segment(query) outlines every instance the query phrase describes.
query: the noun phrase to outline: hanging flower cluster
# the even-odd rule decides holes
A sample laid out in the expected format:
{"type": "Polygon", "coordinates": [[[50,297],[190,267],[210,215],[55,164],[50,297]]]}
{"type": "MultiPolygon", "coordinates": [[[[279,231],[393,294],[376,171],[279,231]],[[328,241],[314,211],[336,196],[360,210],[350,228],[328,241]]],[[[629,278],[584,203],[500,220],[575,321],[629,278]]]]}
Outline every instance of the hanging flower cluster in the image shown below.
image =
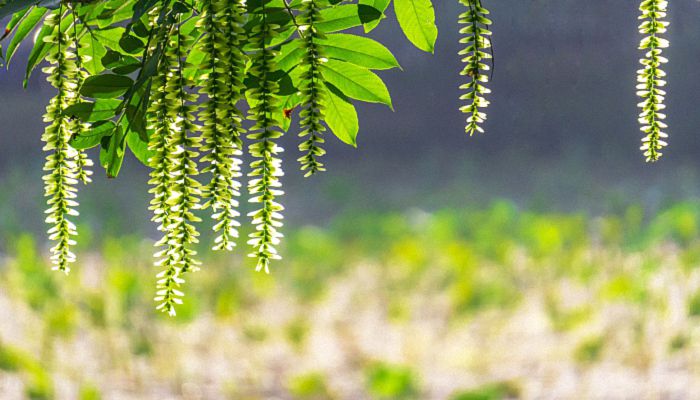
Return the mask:
{"type": "Polygon", "coordinates": [[[69,264],[75,261],[76,257],[70,248],[76,242],[71,238],[77,234],[75,224],[68,219],[77,215],[76,186],[80,177],[87,179],[87,174],[82,167],[86,165],[79,153],[69,144],[74,129],[80,127],[80,122],[74,123],[65,113],[66,108],[78,101],[79,71],[76,62],[76,44],[73,37],[66,31],[64,21],[74,18],[61,7],[57,12],[53,12],[46,17],[45,24],[53,32],[45,37],[45,41],[54,45],[45,57],[51,66],[43,68],[49,83],[57,89],[57,94],[49,103],[43,120],[49,123],[42,137],[45,144],[44,148],[49,154],[46,158],[44,169],[47,173],[43,177],[48,206],[46,221],[51,227],[48,232],[55,245],[51,248],[53,268],[67,273],[71,270],[69,264]]]}
{"type": "Polygon", "coordinates": [[[638,105],[641,109],[639,117],[642,132],[646,134],[642,141],[641,149],[644,153],[647,162],[656,162],[662,155],[661,151],[667,144],[665,140],[668,136],[664,131],[667,127],[664,121],[667,116],[662,112],[665,108],[664,101],[666,93],[662,88],[666,85],[665,77],[666,73],[660,68],[669,61],[662,55],[663,49],[669,47],[669,41],[659,36],[666,33],[669,23],[663,20],[667,13],[668,0],[642,0],[640,7],[641,15],[639,19],[643,20],[639,27],[640,34],[645,35],[640,44],[639,49],[645,51],[645,57],[639,60],[643,67],[638,71],[637,86],[637,95],[644,100],[638,105]]]}
{"type": "Polygon", "coordinates": [[[460,3],[468,9],[459,16],[459,23],[465,25],[459,32],[466,36],[459,41],[468,46],[459,52],[465,65],[460,75],[468,77],[469,81],[459,88],[467,92],[459,98],[468,103],[459,109],[467,115],[466,131],[470,136],[477,132],[484,132],[482,125],[488,116],[483,111],[490,103],[484,96],[492,92],[484,85],[490,81],[488,73],[491,68],[486,62],[494,56],[489,52],[492,46],[490,37],[492,33],[489,29],[492,21],[486,17],[490,12],[483,7],[480,0],[460,0],[460,3]]]}
{"type": "Polygon", "coordinates": [[[203,190],[207,200],[204,206],[212,208],[212,217],[215,222],[213,229],[217,234],[213,250],[232,250],[239,235],[238,230],[240,224],[238,211],[241,183],[240,184],[243,144],[241,138],[243,131],[241,123],[241,113],[237,107],[237,103],[242,100],[244,89],[243,85],[244,57],[239,47],[244,41],[242,25],[244,9],[239,0],[234,1],[216,0],[203,2],[202,18],[198,21],[203,34],[200,40],[200,49],[206,56],[200,68],[205,73],[199,76],[204,83],[201,92],[208,98],[199,114],[204,142],[202,149],[205,154],[201,161],[207,165],[202,172],[210,174],[209,182],[203,190]]]}
{"type": "Polygon", "coordinates": [[[269,272],[269,261],[280,258],[276,249],[282,236],[278,230],[282,225],[282,207],[276,199],[282,194],[280,178],[283,174],[281,160],[278,155],[284,150],[275,143],[283,134],[280,128],[279,114],[274,111],[280,108],[279,102],[274,93],[278,92],[279,86],[272,76],[276,68],[274,59],[277,55],[276,51],[269,47],[269,43],[276,36],[275,25],[270,22],[263,2],[261,8],[256,10],[260,13],[261,23],[252,29],[252,39],[259,50],[254,56],[250,74],[258,83],[250,92],[249,97],[252,103],[248,118],[254,121],[247,137],[251,142],[248,151],[255,160],[251,164],[252,170],[249,174],[248,190],[251,195],[250,202],[260,204],[260,208],[250,213],[255,231],[251,233],[248,243],[254,248],[250,256],[257,259],[256,270],[269,272]]]}
{"type": "Polygon", "coordinates": [[[298,146],[304,154],[299,160],[307,177],[321,171],[325,171],[323,164],[317,159],[326,153],[320,146],[324,141],[322,135],[326,130],[323,124],[324,116],[324,108],[323,104],[324,96],[323,80],[320,67],[324,60],[322,40],[326,37],[316,26],[323,21],[319,8],[315,0],[301,0],[301,14],[299,20],[299,30],[302,35],[301,48],[304,53],[301,66],[303,70],[301,77],[302,81],[301,88],[302,105],[301,118],[301,132],[299,136],[307,139],[298,146]]]}

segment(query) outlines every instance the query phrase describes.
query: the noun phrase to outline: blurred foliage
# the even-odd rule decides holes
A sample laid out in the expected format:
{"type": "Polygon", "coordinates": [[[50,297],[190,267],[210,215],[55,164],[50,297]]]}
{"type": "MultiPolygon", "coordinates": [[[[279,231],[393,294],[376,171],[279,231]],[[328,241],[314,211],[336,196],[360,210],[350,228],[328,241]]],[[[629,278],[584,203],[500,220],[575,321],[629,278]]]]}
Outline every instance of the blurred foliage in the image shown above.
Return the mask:
{"type": "Polygon", "coordinates": [[[603,337],[596,336],[587,339],[580,343],[576,350],[574,355],[575,359],[584,364],[590,364],[600,360],[605,345],[605,341],[603,337]]]}
{"type": "Polygon", "coordinates": [[[497,383],[489,384],[478,388],[459,392],[450,397],[450,400],[500,400],[511,399],[520,397],[520,391],[515,383],[509,382],[499,382],[497,383]]]}
{"type": "Polygon", "coordinates": [[[289,387],[290,394],[296,399],[303,400],[330,400],[335,398],[327,386],[324,376],[320,373],[309,373],[292,378],[289,387]]]}
{"type": "Polygon", "coordinates": [[[27,398],[34,400],[52,399],[54,396],[53,386],[50,375],[44,368],[41,363],[30,355],[21,350],[0,342],[0,371],[16,372],[22,376],[26,383],[25,390],[25,394],[27,398]]]}
{"type": "Polygon", "coordinates": [[[419,392],[415,374],[411,369],[407,367],[380,362],[370,365],[366,371],[366,379],[368,391],[372,398],[379,399],[408,399],[419,398],[418,394],[419,392]]]}
{"type": "Polygon", "coordinates": [[[86,385],[82,387],[81,387],[79,395],[79,400],[101,400],[101,396],[99,392],[98,388],[95,387],[91,385],[86,385]]]}
{"type": "MultiPolygon", "coordinates": [[[[307,226],[287,232],[285,266],[271,276],[252,273],[253,263],[243,257],[204,253],[204,268],[190,279],[192,293],[173,320],[152,311],[151,243],[133,235],[92,240],[91,252],[76,265],[76,273],[66,277],[51,273],[43,248],[30,235],[11,233],[7,254],[0,266],[0,300],[12,300],[21,319],[7,326],[33,323],[30,335],[21,342],[9,341],[0,333],[0,374],[17,374],[24,383],[27,398],[53,398],[53,376],[59,369],[58,347],[90,337],[103,339],[102,357],[121,371],[132,371],[136,362],[169,363],[170,346],[182,347],[188,329],[206,323],[205,331],[232,330],[246,350],[276,342],[301,359],[319,345],[319,315],[307,311],[326,305],[334,290],[362,290],[348,300],[359,313],[364,307],[378,307],[392,327],[427,319],[420,307],[421,301],[444,307],[430,312],[433,319],[444,312],[445,326],[435,325],[435,331],[455,328],[490,315],[515,315],[536,292],[549,329],[557,335],[572,335],[569,358],[581,366],[590,366],[615,355],[644,366],[649,343],[661,342],[668,355],[697,350],[696,336],[677,329],[662,339],[644,332],[644,325],[674,308],[663,282],[684,286],[700,265],[700,203],[678,203],[651,216],[635,205],[608,216],[531,212],[501,200],[484,209],[445,209],[432,213],[422,212],[353,214],[337,218],[326,227],[307,226]],[[622,305],[632,310],[631,326],[612,335],[601,323],[601,310],[622,305]],[[184,329],[178,343],[163,342],[164,332],[171,328],[184,329]],[[635,346],[631,353],[608,351],[619,347],[620,335],[628,335],[625,346],[635,346]],[[285,316],[276,322],[267,319],[272,309],[285,316]],[[375,273],[377,281],[366,281],[375,273]]],[[[422,399],[427,389],[420,369],[410,362],[389,362],[353,348],[353,337],[339,321],[324,330],[341,336],[360,388],[372,399],[422,399]]],[[[280,383],[293,399],[343,399],[332,372],[313,364],[300,365],[280,383]]],[[[519,380],[455,390],[452,400],[518,398],[519,380]]],[[[700,315],[700,289],[689,284],[687,289],[676,289],[684,317],[695,319],[700,315]]],[[[79,380],[76,391],[81,399],[100,399],[103,383],[79,380]]],[[[254,379],[247,383],[232,379],[228,384],[243,398],[260,398],[240,388],[259,385],[254,379]]],[[[354,314],[335,316],[352,324],[354,314]]]]}

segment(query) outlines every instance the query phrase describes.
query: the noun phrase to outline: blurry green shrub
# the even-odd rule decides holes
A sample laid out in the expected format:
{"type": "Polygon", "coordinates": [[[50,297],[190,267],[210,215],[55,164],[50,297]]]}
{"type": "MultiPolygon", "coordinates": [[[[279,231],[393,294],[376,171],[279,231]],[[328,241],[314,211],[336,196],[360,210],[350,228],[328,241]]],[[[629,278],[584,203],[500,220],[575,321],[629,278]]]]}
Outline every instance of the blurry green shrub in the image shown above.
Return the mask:
{"type": "Polygon", "coordinates": [[[214,310],[217,317],[222,319],[229,318],[237,314],[242,308],[244,302],[241,294],[242,290],[234,283],[226,282],[214,288],[215,301],[214,310]]]}
{"type": "Polygon", "coordinates": [[[643,304],[649,300],[649,292],[647,286],[647,281],[638,275],[620,274],[608,280],[603,286],[600,294],[602,299],[617,301],[630,301],[636,304],[643,304]]]}
{"type": "Polygon", "coordinates": [[[92,385],[86,385],[81,386],[79,393],[78,400],[101,400],[102,398],[98,388],[92,385]]]}
{"type": "Polygon", "coordinates": [[[331,230],[336,233],[337,237],[343,245],[343,248],[351,250],[359,246],[362,251],[362,255],[366,257],[380,258],[385,255],[387,243],[393,243],[398,239],[405,236],[407,232],[411,232],[411,227],[405,215],[398,213],[391,213],[387,214],[375,213],[359,214],[355,212],[338,217],[331,225],[331,230]]]}
{"type": "Polygon", "coordinates": [[[581,364],[592,364],[599,361],[602,357],[605,345],[605,339],[601,336],[594,336],[586,339],[579,344],[575,350],[574,355],[574,359],[581,364]]]}
{"type": "Polygon", "coordinates": [[[525,244],[534,257],[548,257],[557,255],[564,251],[580,247],[584,247],[588,246],[590,236],[588,231],[589,227],[585,216],[581,215],[535,214],[526,212],[522,214],[522,218],[520,224],[520,241],[525,244]]]}
{"type": "Polygon", "coordinates": [[[285,328],[285,336],[287,340],[292,346],[295,350],[300,351],[302,350],[307,340],[310,329],[310,323],[305,317],[300,316],[295,318],[288,323],[285,328]]]}
{"type": "Polygon", "coordinates": [[[69,301],[53,302],[49,308],[48,306],[42,316],[47,331],[54,337],[61,337],[65,338],[73,335],[77,329],[79,321],[79,310],[76,303],[73,303],[69,301]]]}
{"type": "Polygon", "coordinates": [[[594,314],[594,307],[588,304],[582,306],[570,308],[564,308],[559,305],[559,300],[554,296],[550,294],[545,299],[545,307],[552,326],[556,331],[561,332],[570,331],[590,321],[594,314]]]}
{"type": "Polygon", "coordinates": [[[121,264],[118,266],[113,265],[108,267],[106,281],[109,293],[108,297],[114,308],[115,318],[120,318],[116,315],[127,315],[140,303],[141,297],[145,289],[137,270],[125,267],[121,264]]]}
{"type": "Polygon", "coordinates": [[[415,399],[419,398],[419,387],[414,372],[407,367],[380,362],[375,362],[368,366],[366,370],[366,383],[367,389],[372,399],[394,400],[405,399],[415,399]]]}
{"type": "Polygon", "coordinates": [[[504,309],[516,304],[520,296],[515,287],[511,286],[508,282],[497,279],[492,279],[470,280],[461,278],[459,281],[455,282],[450,291],[454,309],[457,314],[469,314],[489,308],[495,308],[504,309]]]}
{"type": "Polygon", "coordinates": [[[141,328],[139,329],[131,329],[129,332],[130,341],[132,354],[139,356],[151,356],[154,352],[154,334],[153,330],[141,328]]]}
{"type": "Polygon", "coordinates": [[[673,337],[669,343],[669,350],[671,353],[684,350],[690,345],[690,339],[687,335],[683,334],[678,334],[673,337]]]}
{"type": "Polygon", "coordinates": [[[399,239],[387,247],[387,264],[391,266],[398,266],[395,271],[398,275],[394,278],[408,286],[414,286],[422,277],[424,272],[430,268],[431,262],[434,256],[432,249],[426,246],[421,237],[407,237],[399,239]]]}
{"type": "Polygon", "coordinates": [[[683,202],[673,205],[669,208],[657,214],[652,220],[648,229],[648,241],[652,242],[669,241],[675,241],[681,244],[685,245],[698,238],[700,213],[700,203],[683,202]]]}
{"type": "Polygon", "coordinates": [[[331,400],[336,398],[328,387],[325,376],[321,373],[313,372],[294,377],[291,379],[288,385],[290,394],[294,399],[301,400],[331,400]]]}
{"type": "Polygon", "coordinates": [[[281,273],[288,276],[287,282],[302,301],[309,301],[314,300],[324,293],[327,281],[332,277],[339,276],[344,266],[354,259],[342,242],[326,231],[316,227],[306,226],[290,235],[286,243],[286,252],[289,257],[284,269],[281,273]]]}
{"type": "Polygon", "coordinates": [[[48,306],[56,302],[60,297],[58,288],[54,280],[54,275],[47,264],[43,261],[37,249],[35,241],[32,236],[25,234],[20,234],[14,242],[14,248],[11,249],[13,258],[8,269],[8,278],[12,281],[8,288],[21,292],[20,296],[36,311],[43,311],[48,306]]]}
{"type": "Polygon", "coordinates": [[[28,399],[35,400],[48,400],[54,398],[53,385],[49,374],[37,360],[21,350],[0,342],[0,370],[10,372],[19,373],[23,380],[25,385],[25,393],[28,399]]]}
{"type": "Polygon", "coordinates": [[[700,266],[700,241],[695,241],[685,246],[680,254],[680,258],[686,271],[691,270],[700,266]]]}
{"type": "Polygon", "coordinates": [[[514,382],[498,382],[490,384],[477,388],[458,392],[450,396],[449,400],[496,400],[515,399],[520,398],[520,389],[514,382]]]}
{"type": "Polygon", "coordinates": [[[80,304],[81,308],[90,320],[92,325],[97,328],[105,328],[107,325],[107,320],[105,298],[104,292],[98,291],[88,291],[87,289],[83,289],[84,293],[80,300],[80,304]]]}
{"type": "Polygon", "coordinates": [[[688,315],[693,317],[697,317],[700,316],[700,291],[698,291],[692,295],[688,300],[688,315]]]}
{"type": "Polygon", "coordinates": [[[255,324],[248,324],[243,327],[243,331],[244,337],[248,340],[252,342],[263,342],[268,339],[269,335],[268,329],[261,325],[255,324]]]}

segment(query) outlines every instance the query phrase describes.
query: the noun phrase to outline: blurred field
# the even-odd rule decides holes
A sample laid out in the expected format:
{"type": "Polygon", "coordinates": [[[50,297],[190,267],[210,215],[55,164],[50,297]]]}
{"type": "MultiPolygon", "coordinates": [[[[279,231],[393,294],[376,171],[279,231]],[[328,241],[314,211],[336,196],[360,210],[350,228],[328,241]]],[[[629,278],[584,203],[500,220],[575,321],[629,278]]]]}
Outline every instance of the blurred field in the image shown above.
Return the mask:
{"type": "Polygon", "coordinates": [[[700,203],[679,203],[651,216],[634,206],[601,218],[578,214],[532,213],[501,201],[483,209],[338,216],[327,227],[289,227],[283,260],[271,276],[253,273],[250,263],[239,255],[205,253],[203,271],[187,276],[185,304],[173,320],[153,311],[152,242],[138,237],[116,237],[90,243],[82,234],[79,263],[68,278],[48,270],[41,239],[24,234],[11,239],[0,265],[0,399],[6,399],[414,399],[694,399],[700,392],[700,203]]]}

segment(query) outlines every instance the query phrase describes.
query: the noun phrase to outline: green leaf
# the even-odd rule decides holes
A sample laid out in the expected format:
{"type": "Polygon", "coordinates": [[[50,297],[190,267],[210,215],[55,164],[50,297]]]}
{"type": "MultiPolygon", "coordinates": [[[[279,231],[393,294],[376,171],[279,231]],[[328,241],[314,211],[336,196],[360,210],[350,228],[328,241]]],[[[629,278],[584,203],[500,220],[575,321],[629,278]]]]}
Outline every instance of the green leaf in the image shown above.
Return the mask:
{"type": "Polygon", "coordinates": [[[89,56],[89,60],[83,60],[82,65],[90,75],[96,75],[105,70],[101,62],[102,57],[104,56],[107,50],[102,44],[94,39],[92,35],[86,34],[81,37],[80,40],[81,45],[80,54],[89,56]]]}
{"type": "Polygon", "coordinates": [[[177,1],[173,3],[171,7],[172,11],[175,15],[180,14],[187,14],[190,10],[191,7],[184,3],[179,1],[177,1]]]}
{"type": "Polygon", "coordinates": [[[116,51],[123,51],[120,44],[120,40],[124,34],[125,29],[122,27],[116,27],[112,28],[99,30],[93,30],[92,34],[95,38],[99,39],[101,44],[102,44],[106,47],[116,51]]]}
{"type": "Polygon", "coordinates": [[[5,39],[12,31],[14,28],[23,18],[29,11],[28,7],[27,9],[22,10],[13,14],[5,29],[4,33],[0,37],[0,41],[5,39]]]}
{"type": "Polygon", "coordinates": [[[133,15],[131,20],[130,25],[134,24],[144,15],[160,1],[158,0],[137,0],[133,7],[133,15]]]}
{"type": "Polygon", "coordinates": [[[101,74],[103,75],[92,76],[88,77],[83,83],[80,89],[80,94],[87,97],[98,98],[115,98],[119,97],[125,93],[133,86],[134,81],[130,78],[126,76],[111,74],[101,74]]]}
{"type": "Polygon", "coordinates": [[[127,144],[129,148],[136,158],[145,165],[148,166],[149,164],[149,160],[153,155],[153,151],[149,149],[149,145],[148,142],[142,140],[138,133],[134,131],[129,131],[126,138],[127,144]]]}
{"type": "Polygon", "coordinates": [[[363,67],[370,69],[383,69],[400,68],[400,65],[392,53],[382,44],[370,38],[355,35],[338,33],[327,35],[326,39],[321,42],[325,49],[325,53],[329,58],[333,58],[345,61],[363,67]]]}
{"type": "MultiPolygon", "coordinates": [[[[276,70],[276,71],[269,73],[268,78],[278,83],[278,90],[276,94],[280,96],[288,96],[297,92],[298,90],[294,85],[292,77],[285,71],[281,69],[276,70]]],[[[244,83],[248,90],[259,87],[260,83],[258,77],[248,74],[244,80],[244,83]]]]}
{"type": "MultiPolygon", "coordinates": [[[[268,43],[268,46],[272,47],[280,45],[287,41],[290,37],[294,35],[297,31],[296,27],[292,26],[284,30],[279,31],[279,33],[276,33],[274,37],[272,37],[268,43]]],[[[244,43],[243,48],[244,51],[256,51],[251,41],[246,43],[244,43]]]]}
{"type": "Polygon", "coordinates": [[[393,109],[390,95],[388,90],[382,80],[375,74],[367,69],[345,62],[332,59],[321,65],[321,71],[324,78],[348,97],[368,102],[382,103],[387,105],[393,109]]]}
{"type": "MultiPolygon", "coordinates": [[[[137,36],[143,39],[148,39],[151,34],[151,28],[145,24],[143,20],[137,20],[134,24],[130,23],[127,27],[127,32],[131,32],[137,36]]],[[[155,30],[155,26],[153,29],[155,30]]],[[[132,20],[133,22],[133,17],[132,20]]]]}
{"type": "Polygon", "coordinates": [[[110,178],[115,178],[118,174],[122,165],[125,151],[126,142],[123,131],[122,126],[117,126],[113,135],[103,137],[101,141],[100,160],[101,165],[106,169],[107,175],[110,178]]]}
{"type": "Polygon", "coordinates": [[[126,94],[124,102],[122,103],[122,107],[126,107],[127,103],[131,98],[135,92],[142,88],[144,84],[150,80],[150,79],[157,71],[158,64],[164,51],[164,43],[158,43],[152,54],[143,61],[143,66],[139,71],[136,81],[126,94]]]}
{"type": "Polygon", "coordinates": [[[324,100],[324,104],[326,109],[325,122],[334,134],[338,138],[345,143],[357,147],[357,135],[359,131],[359,124],[357,112],[350,100],[332,85],[326,83],[327,91],[327,95],[324,100]]]}
{"type": "Polygon", "coordinates": [[[207,55],[203,50],[202,52],[201,46],[195,46],[192,50],[188,52],[186,59],[186,64],[188,67],[184,69],[184,77],[188,80],[198,80],[203,75],[208,72],[200,67],[204,64],[207,55]]]}
{"type": "Polygon", "coordinates": [[[144,50],[145,44],[138,38],[132,35],[124,34],[119,41],[119,45],[124,52],[130,54],[139,54],[144,50]]]}
{"type": "Polygon", "coordinates": [[[133,3],[130,1],[125,1],[122,0],[118,1],[109,1],[102,10],[100,14],[96,18],[97,25],[101,29],[114,25],[114,23],[129,20],[133,15],[133,3]]]}
{"type": "Polygon", "coordinates": [[[9,64],[17,48],[22,41],[35,29],[37,25],[48,11],[47,9],[39,7],[34,7],[24,16],[16,27],[14,34],[7,48],[5,57],[9,66],[9,64]]]}
{"type": "Polygon", "coordinates": [[[69,142],[72,147],[79,150],[91,148],[96,146],[101,143],[103,137],[114,135],[116,125],[111,121],[101,121],[92,125],[90,129],[84,130],[81,134],[74,137],[69,142]]]}
{"type": "Polygon", "coordinates": [[[418,48],[424,51],[433,53],[436,40],[438,34],[438,30],[435,24],[435,12],[431,0],[394,0],[394,8],[397,19],[406,37],[418,48]]]}
{"type": "Polygon", "coordinates": [[[51,4],[55,1],[47,0],[8,0],[2,3],[0,7],[0,19],[2,19],[17,12],[21,12],[34,5],[41,6],[48,8],[54,8],[51,4]]]}
{"type": "MultiPolygon", "coordinates": [[[[52,44],[45,42],[44,38],[52,33],[53,29],[49,26],[44,24],[34,39],[34,46],[30,52],[25,73],[25,77],[23,81],[23,86],[26,88],[30,75],[34,69],[44,58],[50,49],[52,44]]],[[[72,19],[68,18],[64,18],[59,26],[63,33],[72,23],[72,19]]]]}
{"type": "Polygon", "coordinates": [[[123,54],[113,50],[107,50],[101,60],[101,64],[106,68],[119,75],[126,75],[138,70],[141,64],[137,58],[123,54]]]}
{"type": "Polygon", "coordinates": [[[305,49],[301,48],[299,39],[295,39],[281,46],[280,50],[275,60],[275,63],[280,70],[288,72],[298,66],[302,59],[305,53],[305,49]]]}
{"type": "Polygon", "coordinates": [[[67,107],[64,112],[71,117],[76,117],[85,122],[96,122],[109,119],[115,116],[121,102],[121,101],[114,99],[98,99],[94,102],[80,102],[67,107]]]}
{"type": "Polygon", "coordinates": [[[381,21],[386,16],[383,14],[390,4],[391,0],[360,0],[358,4],[367,5],[373,7],[382,12],[382,16],[378,19],[369,22],[364,24],[365,33],[369,33],[378,26],[381,21]]]}
{"type": "Polygon", "coordinates": [[[378,20],[382,17],[382,12],[371,6],[360,4],[356,5],[350,4],[346,4],[327,8],[321,10],[322,21],[315,26],[319,31],[329,33],[348,29],[378,20]]]}
{"type": "Polygon", "coordinates": [[[124,130],[137,132],[140,137],[143,141],[148,141],[149,136],[147,128],[147,114],[149,106],[150,94],[150,83],[134,93],[126,107],[125,113],[128,123],[124,130]]]}
{"type": "MultiPolygon", "coordinates": [[[[276,35],[268,40],[268,46],[275,46],[283,43],[297,31],[296,27],[292,23],[288,10],[283,6],[283,2],[279,0],[280,7],[274,7],[271,3],[266,4],[266,9],[267,23],[277,25],[279,26],[276,35]]],[[[253,30],[261,25],[262,21],[261,2],[257,0],[255,1],[247,1],[248,9],[252,14],[249,15],[249,19],[244,26],[247,35],[254,35],[253,30]]],[[[244,44],[244,51],[254,50],[251,42],[244,44]]]]}

